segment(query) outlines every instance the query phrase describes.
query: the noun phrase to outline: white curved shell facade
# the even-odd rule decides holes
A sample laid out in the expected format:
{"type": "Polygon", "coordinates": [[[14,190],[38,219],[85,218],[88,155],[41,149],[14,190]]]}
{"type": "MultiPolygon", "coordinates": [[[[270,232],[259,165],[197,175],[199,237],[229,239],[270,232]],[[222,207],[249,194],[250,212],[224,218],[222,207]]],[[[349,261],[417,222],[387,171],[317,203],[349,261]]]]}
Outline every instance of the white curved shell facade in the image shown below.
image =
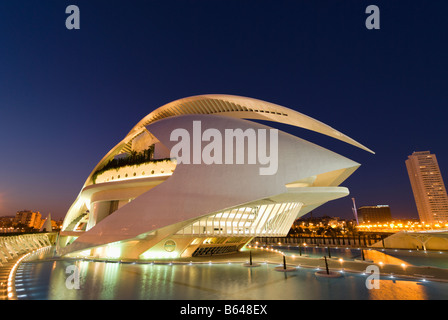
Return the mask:
{"type": "MultiPolygon", "coordinates": [[[[251,98],[225,95],[203,95],[178,100],[156,109],[138,123],[97,165],[87,179],[80,193],[66,215],[59,243],[59,254],[126,259],[152,259],[221,254],[238,250],[255,236],[283,236],[287,234],[294,220],[326,202],[348,195],[348,189],[338,186],[359,167],[358,163],[295,136],[276,130],[275,148],[271,146],[263,154],[276,154],[274,170],[269,174],[259,174],[267,166],[266,162],[249,162],[253,150],[261,150],[261,133],[272,132],[272,128],[246,119],[268,120],[305,128],[336,138],[371,152],[359,143],[323,123],[284,107],[251,98]],[[233,161],[208,161],[195,159],[195,150],[203,150],[216,141],[216,137],[237,131],[255,133],[256,148],[251,148],[249,136],[243,145],[245,158],[238,162],[237,155],[232,154],[233,161]],[[185,133],[192,144],[190,162],[172,157],[173,152],[179,145],[179,139],[172,139],[175,132],[185,133]],[[213,132],[215,139],[202,140],[201,146],[195,146],[194,137],[198,135],[198,125],[200,125],[200,136],[207,132],[213,132]]],[[[235,148],[226,149],[222,152],[237,152],[235,148]]],[[[216,148],[212,154],[216,158],[216,148]]],[[[224,153],[221,159],[227,159],[224,153]]]]}

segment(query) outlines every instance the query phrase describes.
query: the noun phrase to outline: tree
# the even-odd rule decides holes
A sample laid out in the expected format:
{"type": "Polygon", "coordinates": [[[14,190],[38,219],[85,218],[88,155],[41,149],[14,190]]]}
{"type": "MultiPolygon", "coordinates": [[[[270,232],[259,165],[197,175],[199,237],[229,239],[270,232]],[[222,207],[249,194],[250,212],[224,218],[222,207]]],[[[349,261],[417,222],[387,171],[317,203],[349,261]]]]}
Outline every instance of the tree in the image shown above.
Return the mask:
{"type": "Polygon", "coordinates": [[[358,233],[358,231],[356,227],[353,223],[347,223],[346,227],[347,231],[347,234],[351,234],[354,238],[358,233]]]}

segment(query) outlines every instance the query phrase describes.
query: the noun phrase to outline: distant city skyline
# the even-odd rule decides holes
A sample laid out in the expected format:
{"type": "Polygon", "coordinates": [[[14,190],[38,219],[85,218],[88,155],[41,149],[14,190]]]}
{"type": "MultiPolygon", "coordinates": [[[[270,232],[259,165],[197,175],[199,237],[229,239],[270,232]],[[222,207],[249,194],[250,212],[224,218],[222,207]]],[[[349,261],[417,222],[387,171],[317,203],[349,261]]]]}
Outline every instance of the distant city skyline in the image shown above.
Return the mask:
{"type": "Polygon", "coordinates": [[[325,123],[376,152],[375,156],[342,142],[302,129],[279,124],[279,129],[333,151],[361,164],[360,168],[341,185],[349,189],[351,195],[320,206],[313,214],[353,218],[351,197],[355,197],[358,207],[385,203],[391,207],[392,217],[418,217],[404,161],[413,151],[428,150],[436,154],[445,182],[448,169],[448,150],[446,146],[446,108],[448,101],[446,82],[448,71],[448,45],[445,40],[447,2],[375,1],[381,12],[381,29],[366,29],[366,2],[302,1],[285,2],[267,1],[169,1],[163,2],[133,1],[132,5],[123,1],[100,2],[80,0],[76,3],[80,11],[80,29],[67,30],[65,23],[67,2],[4,1],[0,3],[1,50],[0,97],[0,216],[13,216],[18,211],[26,209],[52,215],[55,220],[64,217],[83,184],[84,179],[101,159],[141,118],[170,101],[189,96],[218,93],[253,97],[288,107],[325,123]]]}

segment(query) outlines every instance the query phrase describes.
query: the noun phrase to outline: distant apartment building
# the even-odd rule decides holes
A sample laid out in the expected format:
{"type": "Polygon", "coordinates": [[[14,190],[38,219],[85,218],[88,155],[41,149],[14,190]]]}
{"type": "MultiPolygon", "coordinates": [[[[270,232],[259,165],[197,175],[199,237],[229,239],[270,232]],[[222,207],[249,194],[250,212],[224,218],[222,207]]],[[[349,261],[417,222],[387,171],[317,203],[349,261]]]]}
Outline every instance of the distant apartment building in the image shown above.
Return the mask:
{"type": "Polygon", "coordinates": [[[392,220],[390,207],[387,205],[378,205],[374,206],[364,206],[359,208],[358,211],[358,217],[360,222],[363,223],[381,223],[388,222],[392,220]]]}
{"type": "Polygon", "coordinates": [[[28,210],[23,210],[25,211],[18,211],[15,216],[13,224],[16,226],[20,225],[36,229],[39,229],[41,225],[42,216],[41,216],[40,212],[36,212],[28,210]]]}
{"type": "Polygon", "coordinates": [[[15,217],[13,216],[4,216],[0,217],[0,228],[7,228],[12,227],[13,223],[15,217]]]}
{"type": "Polygon", "coordinates": [[[406,161],[406,165],[420,220],[429,223],[434,223],[440,221],[444,222],[448,221],[448,198],[446,190],[437,160],[436,155],[427,151],[421,152],[413,152],[406,161]]]}

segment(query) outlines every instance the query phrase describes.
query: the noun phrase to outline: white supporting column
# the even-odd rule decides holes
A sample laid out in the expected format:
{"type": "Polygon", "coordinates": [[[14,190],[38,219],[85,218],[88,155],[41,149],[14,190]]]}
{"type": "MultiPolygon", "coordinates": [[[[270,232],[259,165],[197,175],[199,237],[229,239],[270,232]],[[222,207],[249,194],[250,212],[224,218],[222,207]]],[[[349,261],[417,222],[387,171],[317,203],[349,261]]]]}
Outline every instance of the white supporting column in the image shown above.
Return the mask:
{"type": "Polygon", "coordinates": [[[17,257],[20,250],[16,248],[18,247],[17,244],[13,243],[12,238],[8,238],[10,239],[5,239],[5,243],[4,243],[7,248],[7,249],[12,256],[13,257],[17,257]]]}
{"type": "Polygon", "coordinates": [[[21,236],[14,236],[12,240],[11,241],[16,244],[16,246],[18,253],[23,252],[25,252],[29,250],[32,250],[32,248],[25,242],[21,236]]]}
{"type": "Polygon", "coordinates": [[[6,264],[7,260],[6,256],[3,250],[6,250],[1,248],[0,249],[0,256],[1,262],[5,262],[6,264]]]}
{"type": "Polygon", "coordinates": [[[32,248],[34,250],[39,248],[40,247],[37,243],[36,245],[35,239],[35,235],[33,234],[29,235],[26,236],[24,240],[25,240],[27,244],[29,244],[32,248]]]}
{"type": "Polygon", "coordinates": [[[0,238],[0,244],[4,249],[3,248],[3,253],[4,253],[7,259],[12,259],[12,255],[11,255],[9,246],[7,245],[6,240],[5,238],[0,238]]]}
{"type": "Polygon", "coordinates": [[[36,240],[39,242],[41,247],[46,246],[51,246],[51,244],[48,238],[48,235],[44,234],[40,234],[36,240]]]}
{"type": "Polygon", "coordinates": [[[37,248],[41,248],[42,246],[42,245],[38,240],[37,238],[33,236],[32,239],[29,240],[33,240],[30,242],[34,243],[37,248]]]}

